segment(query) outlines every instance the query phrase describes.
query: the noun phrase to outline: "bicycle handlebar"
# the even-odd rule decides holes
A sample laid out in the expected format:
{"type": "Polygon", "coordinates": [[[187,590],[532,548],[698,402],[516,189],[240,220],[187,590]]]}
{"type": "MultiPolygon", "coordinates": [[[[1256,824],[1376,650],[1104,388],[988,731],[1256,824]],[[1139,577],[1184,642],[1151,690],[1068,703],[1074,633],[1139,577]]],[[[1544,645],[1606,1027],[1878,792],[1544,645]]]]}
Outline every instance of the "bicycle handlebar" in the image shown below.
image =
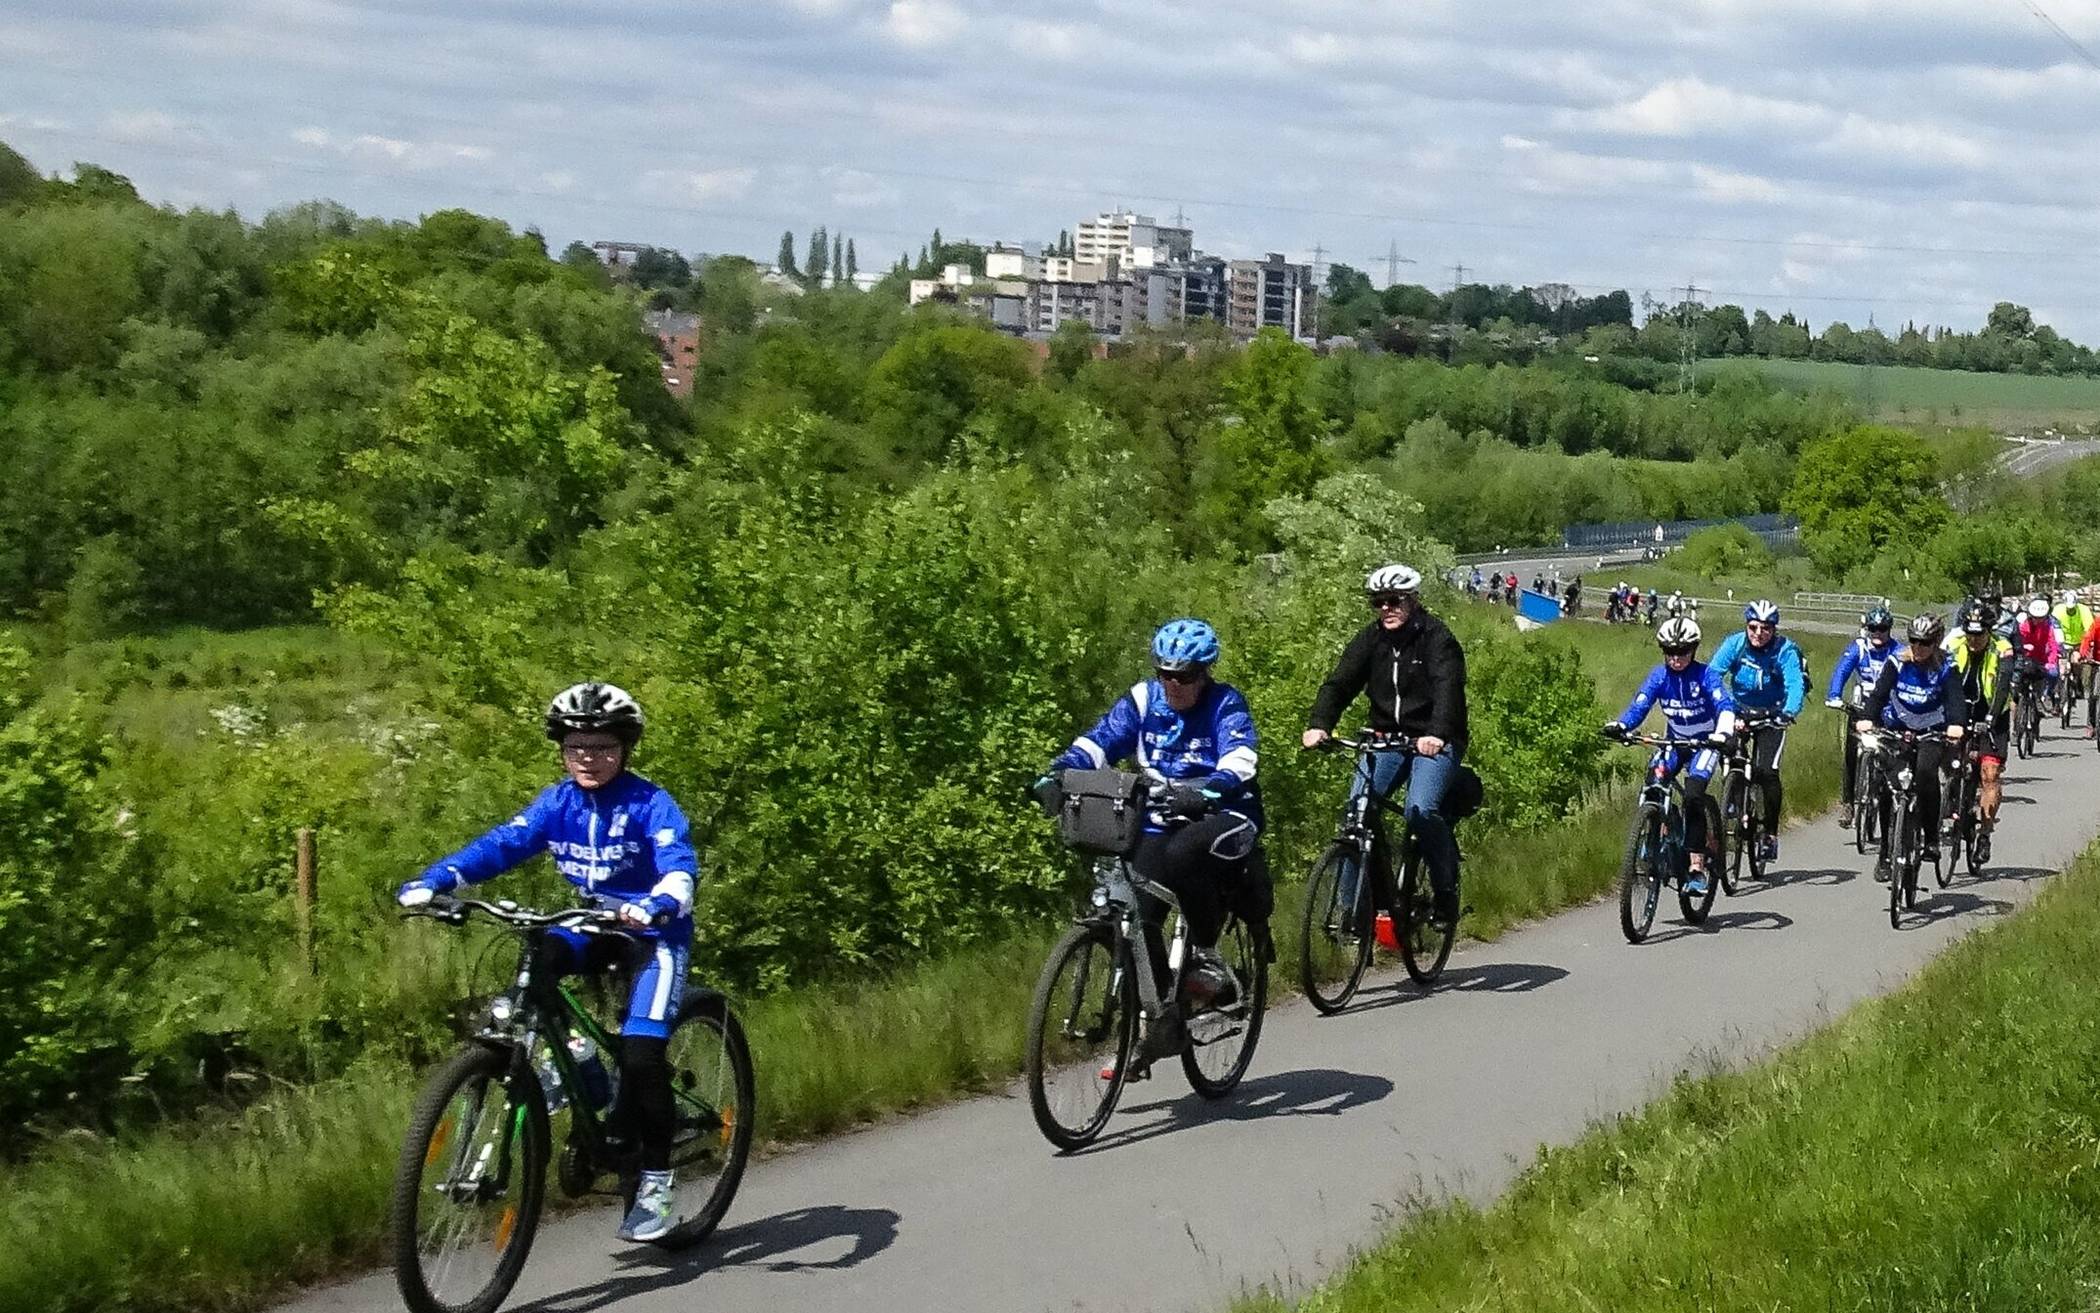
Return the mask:
{"type": "Polygon", "coordinates": [[[1403,734],[1381,735],[1374,732],[1362,738],[1352,738],[1332,733],[1309,751],[1331,751],[1339,747],[1354,751],[1393,751],[1412,754],[1418,739],[1403,734]]]}
{"type": "Polygon", "coordinates": [[[478,913],[511,928],[520,929],[560,926],[591,932],[624,932],[617,912],[599,908],[573,908],[550,912],[540,912],[520,907],[509,900],[494,902],[437,895],[420,907],[401,909],[404,917],[426,917],[454,925],[463,925],[471,913],[478,913]]]}

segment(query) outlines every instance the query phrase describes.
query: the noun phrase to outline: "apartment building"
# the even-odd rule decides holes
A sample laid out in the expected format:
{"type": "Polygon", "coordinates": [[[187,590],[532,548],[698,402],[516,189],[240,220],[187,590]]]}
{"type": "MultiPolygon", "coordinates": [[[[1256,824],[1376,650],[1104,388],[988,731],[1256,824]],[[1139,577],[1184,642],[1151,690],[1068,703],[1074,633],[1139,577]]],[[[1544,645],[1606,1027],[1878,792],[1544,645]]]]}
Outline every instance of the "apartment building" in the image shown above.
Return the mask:
{"type": "Polygon", "coordinates": [[[1234,260],[1226,262],[1225,324],[1236,337],[1251,337],[1265,327],[1279,327],[1295,338],[1304,336],[1309,329],[1310,301],[1314,285],[1310,266],[1287,262],[1281,254],[1271,252],[1262,260],[1234,260]]]}
{"type": "Polygon", "coordinates": [[[1081,261],[1112,262],[1123,268],[1145,268],[1186,263],[1193,253],[1192,229],[1161,224],[1151,217],[1127,211],[1111,211],[1081,222],[1074,238],[1074,258],[1081,261]]]}

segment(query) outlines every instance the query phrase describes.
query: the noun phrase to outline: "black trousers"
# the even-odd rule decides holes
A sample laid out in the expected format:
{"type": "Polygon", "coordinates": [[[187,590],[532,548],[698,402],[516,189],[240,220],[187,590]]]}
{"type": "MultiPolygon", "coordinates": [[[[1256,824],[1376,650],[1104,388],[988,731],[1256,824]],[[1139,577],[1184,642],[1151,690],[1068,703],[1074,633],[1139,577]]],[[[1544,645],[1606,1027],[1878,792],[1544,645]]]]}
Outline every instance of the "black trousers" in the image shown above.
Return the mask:
{"type": "Polygon", "coordinates": [[[1785,743],[1787,727],[1779,725],[1766,725],[1749,732],[1752,742],[1752,777],[1762,788],[1764,806],[1762,820],[1766,834],[1777,834],[1782,813],[1782,788],[1779,767],[1785,743]]]}

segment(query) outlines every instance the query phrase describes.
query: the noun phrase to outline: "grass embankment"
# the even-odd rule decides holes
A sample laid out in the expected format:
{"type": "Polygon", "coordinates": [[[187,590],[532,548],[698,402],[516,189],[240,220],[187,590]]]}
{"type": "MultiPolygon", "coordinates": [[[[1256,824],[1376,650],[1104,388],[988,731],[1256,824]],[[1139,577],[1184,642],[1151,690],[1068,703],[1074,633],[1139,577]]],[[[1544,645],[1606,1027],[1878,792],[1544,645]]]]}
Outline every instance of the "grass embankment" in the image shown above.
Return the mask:
{"type": "Polygon", "coordinates": [[[1702,362],[1701,368],[1756,368],[1790,391],[1834,390],[1872,417],[1924,424],[1965,423],[2022,429],[2053,425],[2061,429],[2100,423],[2100,378],[2027,376],[1899,366],[1868,366],[1826,362],[1783,360],[1702,362]]]}
{"type": "MultiPolygon", "coordinates": [[[[164,1129],[123,1141],[63,1140],[30,1164],[0,1169],[0,1286],[10,1306],[60,1312],[95,1309],[183,1310],[253,1307],[287,1284],[378,1262],[389,1174],[418,1072],[376,1061],[319,1087],[281,1090],[229,1119],[164,1129]]],[[[776,1141],[799,1140],[1002,1083],[1019,1070],[1028,994],[1057,927],[1052,924],[881,979],[780,994],[741,1005],[757,1064],[761,1135],[776,1141]]],[[[1596,897],[1615,877],[1630,794],[1622,788],[1560,826],[1530,834],[1467,837],[1468,932],[1489,939],[1517,923],[1596,897]]],[[[1656,657],[1644,631],[1569,624],[1537,639],[1577,648],[1609,709],[1615,712],[1656,657]]],[[[1836,791],[1836,735],[1811,722],[1787,757],[1788,810],[1803,815],[1825,808],[1836,791]]],[[[1296,978],[1297,878],[1312,854],[1278,852],[1277,990],[1287,993],[1296,978]]],[[[1820,666],[1825,669],[1838,641],[1808,638],[1820,666]]]]}
{"type": "MultiPolygon", "coordinates": [[[[1598,1128],[1568,1148],[1546,1151],[1508,1196],[1487,1211],[1453,1203],[1421,1212],[1336,1279],[1294,1305],[1308,1313],[1429,1309],[1900,1309],[2055,1310],[2093,1307],[2100,1274],[2100,1023],[2090,984],[2100,970],[2100,846],[2009,923],[1960,942],[1898,995],[1865,1004],[1774,1060],[1746,1072],[1683,1079],[1656,1105],[1598,1128]]],[[[1266,1296],[1240,1302],[1239,1313],[1293,1307],[1266,1296]]]]}

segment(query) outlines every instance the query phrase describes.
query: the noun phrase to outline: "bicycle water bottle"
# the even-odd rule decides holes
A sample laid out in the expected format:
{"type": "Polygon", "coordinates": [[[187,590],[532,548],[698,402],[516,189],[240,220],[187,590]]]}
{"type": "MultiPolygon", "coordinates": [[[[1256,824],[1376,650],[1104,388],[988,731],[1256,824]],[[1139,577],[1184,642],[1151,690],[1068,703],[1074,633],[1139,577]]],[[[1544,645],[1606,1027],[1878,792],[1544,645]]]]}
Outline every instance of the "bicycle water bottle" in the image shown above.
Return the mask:
{"type": "Polygon", "coordinates": [[[612,1078],[595,1044],[586,1035],[576,1034],[567,1040],[568,1050],[578,1066],[583,1096],[594,1110],[602,1111],[611,1104],[613,1089],[612,1078]]]}
{"type": "Polygon", "coordinates": [[[551,1056],[544,1056],[534,1065],[542,1087],[544,1104],[550,1117],[568,1104],[568,1091],[551,1056]]]}

